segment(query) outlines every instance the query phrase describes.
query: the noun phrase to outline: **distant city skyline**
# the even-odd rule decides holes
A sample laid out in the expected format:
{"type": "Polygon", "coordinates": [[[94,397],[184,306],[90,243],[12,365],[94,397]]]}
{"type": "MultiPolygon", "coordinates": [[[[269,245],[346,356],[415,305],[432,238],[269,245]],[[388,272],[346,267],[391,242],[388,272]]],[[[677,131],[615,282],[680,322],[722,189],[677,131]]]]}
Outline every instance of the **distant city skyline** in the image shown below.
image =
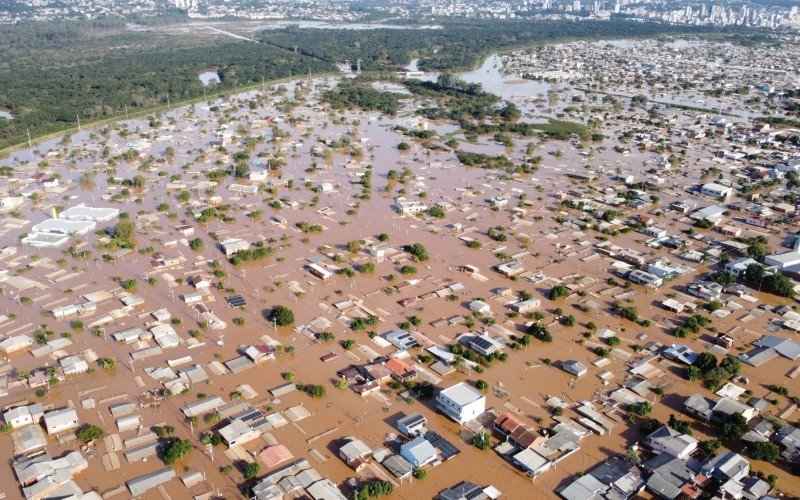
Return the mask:
{"type": "Polygon", "coordinates": [[[641,20],[700,26],[746,26],[750,27],[796,29],[800,28],[800,3],[782,3],[770,4],[747,1],[724,1],[714,2],[647,0],[638,1],[622,0],[456,0],[445,1],[431,0],[408,1],[404,0],[391,0],[384,4],[360,1],[316,0],[301,2],[277,0],[234,0],[230,1],[196,0],[169,0],[165,2],[153,0],[66,0],[59,2],[39,0],[23,4],[18,1],[0,9],[0,22],[5,24],[32,21],[54,21],[173,15],[184,15],[191,20],[235,18],[255,20],[280,19],[309,19],[336,22],[395,20],[413,20],[428,17],[453,17],[499,19],[561,19],[566,18],[590,20],[605,19],[617,16],[641,20]]]}

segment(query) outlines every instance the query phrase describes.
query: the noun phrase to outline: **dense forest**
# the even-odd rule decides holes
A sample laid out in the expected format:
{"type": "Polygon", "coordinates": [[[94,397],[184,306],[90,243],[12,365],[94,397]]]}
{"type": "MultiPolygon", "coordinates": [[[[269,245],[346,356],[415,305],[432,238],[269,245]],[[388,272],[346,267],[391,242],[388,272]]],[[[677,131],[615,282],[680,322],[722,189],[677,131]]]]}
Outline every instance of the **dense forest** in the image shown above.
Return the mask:
{"type": "Polygon", "coordinates": [[[292,27],[281,30],[266,30],[259,39],[265,43],[292,50],[296,46],[300,53],[333,63],[341,63],[348,59],[354,64],[356,59],[362,58],[362,69],[379,70],[388,67],[401,68],[414,58],[421,57],[420,69],[434,71],[470,69],[478,64],[487,53],[558,40],[629,37],[644,37],[675,34],[711,32],[712,28],[698,28],[652,23],[645,23],[616,19],[609,21],[503,21],[479,22],[472,20],[448,20],[441,29],[425,29],[325,30],[303,29],[292,27]]]}
{"type": "Polygon", "coordinates": [[[107,57],[97,62],[89,62],[75,67],[41,68],[26,67],[15,71],[0,71],[0,106],[8,108],[14,116],[13,120],[0,120],[0,146],[19,142],[29,127],[32,134],[42,134],[63,129],[76,123],[78,114],[85,121],[116,115],[128,107],[131,111],[166,104],[168,97],[172,102],[204,95],[198,74],[208,68],[217,68],[221,81],[217,88],[228,89],[293,75],[331,71],[335,69],[330,64],[286,51],[247,42],[232,42],[212,46],[162,52],[158,54],[140,53],[107,57]]]}
{"type": "Polygon", "coordinates": [[[322,96],[322,100],[330,104],[333,109],[345,109],[358,108],[370,111],[379,111],[388,115],[396,115],[399,104],[399,100],[396,94],[388,92],[379,91],[369,86],[369,82],[348,81],[344,81],[333,89],[325,92],[322,96]]]}
{"type": "MultiPolygon", "coordinates": [[[[712,30],[616,20],[605,22],[549,21],[545,22],[513,21],[482,22],[462,20],[445,22],[443,29],[415,29],[333,30],[288,28],[263,31],[259,36],[261,44],[239,41],[233,42],[190,34],[175,36],[156,31],[129,32],[119,20],[74,23],[28,24],[0,28],[0,108],[10,108],[14,120],[0,120],[0,148],[23,142],[28,128],[36,136],[73,127],[79,114],[85,122],[121,114],[126,106],[130,111],[166,104],[168,94],[171,102],[203,96],[203,89],[197,75],[205,69],[216,68],[222,80],[215,91],[231,90],[244,85],[301,74],[331,72],[346,59],[361,59],[363,70],[393,72],[416,57],[421,57],[420,66],[426,70],[459,69],[474,66],[488,53],[531,44],[574,38],[602,38],[687,33],[704,34],[712,30]]],[[[378,97],[378,95],[350,95],[346,100],[378,97]]],[[[168,18],[163,23],[181,22],[176,18],[168,18]]],[[[350,89],[357,94],[364,92],[359,89],[350,89]]]]}

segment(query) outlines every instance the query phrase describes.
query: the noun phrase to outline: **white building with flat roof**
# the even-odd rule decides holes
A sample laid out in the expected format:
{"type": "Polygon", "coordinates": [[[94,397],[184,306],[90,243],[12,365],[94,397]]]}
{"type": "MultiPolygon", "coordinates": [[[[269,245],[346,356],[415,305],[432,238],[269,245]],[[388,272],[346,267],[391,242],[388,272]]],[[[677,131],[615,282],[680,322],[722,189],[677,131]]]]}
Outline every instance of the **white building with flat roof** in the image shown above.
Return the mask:
{"type": "Polygon", "coordinates": [[[473,420],[485,411],[486,400],[485,396],[465,382],[461,382],[448,388],[441,390],[436,400],[436,407],[446,415],[455,421],[462,425],[467,422],[473,420]]]}
{"type": "Polygon", "coordinates": [[[726,199],[730,197],[734,190],[730,187],[715,183],[707,183],[702,185],[700,191],[702,195],[711,197],[717,199],[726,199]]]}
{"type": "Polygon", "coordinates": [[[48,219],[32,227],[32,232],[37,233],[65,234],[68,235],[85,235],[96,228],[96,223],[93,221],[77,220],[77,221],[58,219],[48,219]]]}
{"type": "Polygon", "coordinates": [[[89,207],[84,204],[79,204],[64,211],[57,215],[59,219],[71,221],[81,221],[106,222],[111,220],[119,215],[119,210],[115,208],[99,208],[89,207]]]}

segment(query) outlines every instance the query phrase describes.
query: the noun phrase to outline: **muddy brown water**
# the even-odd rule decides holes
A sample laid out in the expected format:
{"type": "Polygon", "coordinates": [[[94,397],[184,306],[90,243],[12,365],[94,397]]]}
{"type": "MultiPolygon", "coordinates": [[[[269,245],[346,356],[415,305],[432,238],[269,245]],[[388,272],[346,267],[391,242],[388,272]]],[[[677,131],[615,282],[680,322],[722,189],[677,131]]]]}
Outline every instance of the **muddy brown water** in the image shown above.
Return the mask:
{"type": "MultiPolygon", "coordinates": [[[[70,379],[56,386],[41,402],[57,407],[70,403],[77,407],[81,422],[116,431],[106,403],[84,411],[79,392],[104,387],[86,396],[99,400],[125,393],[130,397],[161,385],[143,373],[145,368],[165,366],[167,360],[188,356],[201,365],[231,359],[239,346],[257,342],[265,334],[295,347],[295,353],[242,373],[211,377],[156,409],[140,409],[144,428],[165,422],[176,427],[177,436],[191,440],[197,448],[176,470],[205,470],[207,481],[187,491],[178,480],[164,486],[173,499],[216,489],[227,498],[236,498],[242,473],[220,474],[219,467],[230,463],[221,445],[210,458],[197,437],[209,428],[200,420],[193,432],[182,420],[179,408],[201,394],[220,394],[226,401],[239,384],[249,383],[259,394],[251,403],[279,410],[302,404],[312,416],[271,433],[297,457],[307,458],[313,467],[338,484],[357,475],[336,456],[337,443],[345,436],[356,436],[372,446],[382,445],[400,413],[422,412],[432,428],[456,444],[462,454],[394,491],[393,498],[426,498],[463,480],[496,487],[508,498],[550,497],[566,480],[623,451],[637,436],[622,420],[608,436],[590,435],[582,441],[580,451],[532,481],[492,451],[482,452],[463,440],[460,427],[435,412],[430,401],[407,403],[387,389],[384,402],[333,387],[336,371],[355,362],[337,343],[350,337],[384,355],[392,352],[373,343],[364,332],[350,332],[327,307],[349,295],[363,299],[367,308],[386,311],[375,331],[385,334],[413,314],[423,319],[419,332],[435,343],[453,342],[454,337],[469,330],[464,326],[433,328],[430,322],[468,312],[464,304],[477,297],[487,298],[499,323],[518,333],[521,320],[506,318],[503,304],[491,296],[498,286],[528,291],[541,298],[549,321],[556,306],[577,317],[579,327],[552,326],[556,341],[550,344],[537,343],[484,371],[448,375],[440,385],[481,378],[509,393],[502,400],[489,391],[486,406],[500,412],[515,408],[532,428],[539,417],[544,427],[552,422],[544,403],[547,395],[577,402],[614,389],[624,378],[625,362],[614,358],[602,370],[590,364],[598,357],[580,342],[586,321],[618,331],[623,347],[645,342],[635,338],[643,329],[611,315],[607,309],[614,295],[603,295],[613,262],[606,257],[584,262],[597,233],[566,230],[555,222],[552,194],[580,187],[564,176],[588,163],[599,169],[607,166],[595,186],[612,185],[614,165],[639,176],[658,159],[648,152],[619,155],[609,149],[587,159],[570,143],[546,142],[536,152],[544,157],[542,168],[533,175],[502,182],[495,173],[459,166],[452,152],[427,152],[416,144],[405,153],[395,147],[403,139],[389,128],[396,123],[407,124],[412,116],[403,114],[392,121],[375,113],[346,112],[347,125],[334,125],[327,111],[301,106],[292,111],[295,117],[308,117],[303,129],[289,127],[274,98],[254,111],[238,104],[233,116],[250,124],[256,118],[281,117],[278,127],[291,133],[291,138],[257,145],[252,154],[287,149],[283,176],[294,175],[296,189],[278,188],[277,196],[308,203],[313,196],[302,181],[335,183],[337,192],[319,194],[318,206],[275,211],[264,203],[269,194],[234,196],[227,188],[228,178],[214,192],[233,206],[236,222],[200,224],[185,215],[157,171],[176,174],[204,148],[207,157],[182,173],[183,181],[193,183],[219,159],[228,166],[229,160],[207,147],[218,128],[219,115],[196,105],[193,115],[184,107],[167,115],[176,120],[175,129],[151,132],[171,139],[154,141],[148,153],[160,158],[168,145],[175,147],[176,157],[145,172],[137,171],[138,162],[117,165],[116,177],[147,176],[147,188],[121,204],[100,198],[119,189],[108,187],[101,171],[91,187],[77,185],[79,176],[105,160],[87,150],[105,141],[118,153],[136,137],[76,135],[66,147],[53,142],[38,150],[81,151],[73,167],[65,155],[45,159],[70,184],[65,192],[45,194],[37,207],[23,207],[21,217],[39,223],[53,204],[70,206],[80,201],[96,206],[115,206],[130,213],[156,213],[155,206],[166,201],[179,216],[171,221],[162,213],[154,224],[138,220],[137,245],[186,259],[179,268],[165,270],[176,277],[187,277],[198,262],[218,258],[229,275],[224,281],[249,302],[244,312],[229,308],[218,290],[206,305],[229,325],[224,332],[208,330],[201,335],[205,345],[188,350],[183,345],[130,365],[131,346],[118,345],[86,332],[74,332],[69,355],[91,349],[99,356],[119,359],[117,368],[70,379]],[[306,259],[318,254],[317,247],[331,245],[348,260],[367,262],[367,253],[350,254],[342,247],[350,240],[373,238],[384,231],[390,235],[389,247],[419,242],[427,247],[431,260],[417,264],[419,285],[387,296],[388,274],[403,280],[398,267],[412,263],[401,253],[379,263],[374,275],[318,281],[303,269],[306,259]],[[584,300],[576,295],[553,304],[544,297],[551,285],[504,279],[490,268],[499,262],[491,251],[500,247],[509,255],[525,252],[524,267],[556,279],[576,273],[595,280],[582,289],[604,307],[586,315],[575,307],[584,300]],[[374,165],[372,200],[362,201],[356,217],[345,215],[361,191],[347,165],[352,159],[339,150],[329,163],[310,154],[316,137],[335,139],[347,133],[355,118],[361,122],[352,141],[365,137],[363,164],[374,165]],[[264,261],[237,267],[227,264],[208,232],[255,241],[288,236],[288,244],[264,261]],[[534,224],[516,228],[534,241],[526,251],[513,235],[504,243],[493,242],[484,235],[488,227],[514,225],[510,210],[491,211],[485,199],[495,196],[516,197],[521,191],[533,202],[525,218],[534,224]],[[332,322],[336,342],[323,344],[285,327],[276,332],[263,313],[278,303],[293,308],[298,326],[322,315],[332,322]],[[398,217],[391,209],[400,187],[413,199],[419,190],[427,193],[426,202],[449,201],[454,207],[442,221],[398,217]],[[324,384],[328,397],[319,401],[295,392],[270,403],[267,389],[281,383],[283,372],[293,372],[299,382],[324,384]],[[464,283],[466,290],[457,302],[435,299],[407,309],[398,300],[438,289],[447,281],[464,283]],[[164,249],[164,243],[181,238],[172,227],[186,221],[206,243],[197,254],[181,243],[164,249]],[[556,361],[576,359],[590,366],[589,373],[572,385],[570,375],[541,362],[546,358],[556,361]],[[411,168],[417,177],[383,194],[389,169],[411,168]],[[467,249],[452,224],[479,229],[465,235],[483,241],[483,249],[467,249]],[[303,235],[292,227],[303,219],[327,227],[322,234],[303,235]],[[457,270],[461,264],[476,265],[488,280],[481,282],[457,270]],[[617,375],[606,387],[596,375],[604,369],[617,375]],[[335,427],[339,430],[309,444],[306,440],[335,427]],[[269,220],[274,214],[287,218],[287,226],[278,226],[269,220]],[[318,464],[309,452],[319,450],[329,460],[318,464]],[[265,213],[253,221],[244,215],[258,207],[265,213]],[[305,292],[298,298],[289,287],[294,280],[305,292]],[[332,351],[340,356],[325,364],[319,358],[332,351]],[[315,210],[329,206],[334,213],[324,217],[315,210]],[[321,168],[312,174],[304,172],[315,161],[321,168]],[[245,317],[245,326],[233,325],[234,317],[245,317]],[[546,153],[562,149],[562,158],[546,153]]],[[[6,333],[27,324],[20,332],[31,333],[37,324],[47,324],[57,335],[69,329],[68,321],[56,321],[42,311],[45,305],[65,298],[58,305],[80,302],[80,295],[101,290],[121,292],[109,276],[140,279],[136,292],[146,301],[133,312],[105,326],[108,334],[153,320],[144,313],[165,307],[183,323],[175,328],[185,340],[198,323],[194,311],[177,297],[194,290],[188,284],[167,288],[146,257],[133,252],[114,264],[98,260],[97,235],[75,238],[93,253],[86,261],[63,256],[63,249],[30,249],[23,246],[2,267],[15,270],[34,265],[21,275],[46,285],[47,289],[18,292],[35,302],[18,306],[10,285],[4,284],[3,309],[18,316],[0,331],[6,333]],[[61,257],[67,258],[65,271],[79,273],[64,282],[49,278],[61,257]],[[143,281],[150,274],[160,279],[154,287],[143,281]],[[53,265],[37,266],[33,255],[53,265]]],[[[679,289],[691,278],[683,277],[655,292],[637,287],[631,303],[656,325],[647,329],[648,340],[675,343],[665,320],[681,318],[658,307],[666,292],[679,289]]],[[[122,469],[106,474],[99,458],[91,458],[89,471],[77,477],[79,486],[107,491],[126,480],[163,467],[159,460],[129,464],[119,452],[122,469]]],[[[662,362],[667,395],[654,407],[653,416],[665,422],[671,412],[680,415],[680,399],[706,389],[682,379],[680,368],[662,362]]],[[[780,357],[759,369],[743,366],[755,396],[766,396],[766,384],[783,382],[793,363],[780,357]]],[[[737,347],[763,333],[772,315],[768,312],[743,325],[738,312],[713,322],[719,332],[736,328],[737,347]]],[[[681,260],[664,249],[650,250],[639,233],[630,233],[611,238],[614,244],[681,260]]],[[[779,467],[754,462],[754,469],[778,474],[780,489],[800,493],[800,480],[779,467]]],[[[16,371],[31,370],[56,360],[19,354],[7,361],[16,371]]],[[[661,193],[661,206],[688,195],[678,190],[698,176],[689,179],[670,177],[666,184],[675,194],[661,193]]],[[[13,161],[20,179],[37,172],[41,157],[25,150],[14,156],[35,158],[32,165],[13,161]]],[[[464,148],[492,155],[506,152],[504,147],[485,141],[464,148]]],[[[688,227],[671,213],[658,220],[671,234],[688,227]]],[[[101,303],[86,323],[122,306],[116,298],[101,303]]],[[[11,388],[2,405],[33,397],[33,390],[11,388]]],[[[17,245],[22,229],[7,228],[0,237],[0,246],[17,245]]],[[[47,451],[57,456],[78,445],[60,446],[51,437],[47,451]]],[[[16,485],[10,467],[1,467],[2,484],[16,485]]],[[[148,123],[140,120],[127,122],[128,130],[148,131],[148,123]]],[[[508,154],[521,160],[526,142],[520,140],[508,154]]],[[[258,452],[266,443],[260,439],[245,446],[249,452],[258,452]]],[[[685,341],[698,351],[704,347],[700,336],[685,341]]],[[[14,485],[3,489],[11,499],[20,493],[14,485]]],[[[700,424],[693,426],[698,439],[708,434],[700,424]]],[[[253,128],[251,134],[269,135],[269,127],[253,128]]],[[[445,133],[453,130],[445,124],[430,124],[445,133]]],[[[352,353],[363,363],[366,356],[356,349],[352,353]]],[[[787,402],[781,404],[767,411],[776,414],[787,402]]],[[[208,266],[200,263],[195,269],[209,272],[208,266]]],[[[703,152],[688,152],[700,161],[703,152]]],[[[161,497],[155,490],[144,498],[161,497]]]]}

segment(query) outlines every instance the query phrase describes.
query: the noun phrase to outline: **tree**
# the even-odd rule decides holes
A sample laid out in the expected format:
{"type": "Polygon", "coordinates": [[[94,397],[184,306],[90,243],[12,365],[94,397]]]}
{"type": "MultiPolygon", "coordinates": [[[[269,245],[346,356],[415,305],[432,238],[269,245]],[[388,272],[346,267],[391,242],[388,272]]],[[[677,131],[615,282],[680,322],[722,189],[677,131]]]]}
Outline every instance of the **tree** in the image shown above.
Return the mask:
{"type": "Polygon", "coordinates": [[[737,357],[731,356],[726,356],[720,364],[720,368],[724,369],[727,372],[732,376],[739,375],[741,368],[741,361],[737,357]]]}
{"type": "Polygon", "coordinates": [[[413,266],[409,265],[403,265],[399,270],[400,273],[404,275],[409,275],[414,274],[417,272],[417,268],[413,266]]]}
{"type": "Polygon", "coordinates": [[[327,392],[324,386],[320,385],[312,385],[308,387],[308,393],[310,397],[317,399],[321,399],[326,396],[327,392]]]}
{"type": "Polygon", "coordinates": [[[287,326],[294,323],[294,314],[292,310],[282,305],[278,305],[273,308],[269,315],[268,319],[272,322],[278,326],[287,326]]]}
{"type": "Polygon", "coordinates": [[[486,381],[482,380],[477,380],[475,386],[476,384],[476,388],[482,391],[484,391],[488,389],[489,385],[486,381]]]}
{"type": "Polygon", "coordinates": [[[413,477],[417,479],[422,480],[426,478],[427,476],[427,471],[423,469],[415,469],[413,473],[413,477]]]}
{"type": "Polygon", "coordinates": [[[684,434],[691,436],[692,432],[689,422],[676,418],[674,414],[671,414],[668,422],[668,426],[684,434]]]}
{"type": "Polygon", "coordinates": [[[352,499],[355,500],[366,500],[370,498],[374,498],[386,495],[390,495],[393,491],[393,486],[389,481],[377,480],[371,482],[353,494],[352,499]]]}
{"type": "Polygon", "coordinates": [[[114,232],[114,236],[119,239],[125,241],[130,241],[130,240],[134,233],[136,228],[135,224],[132,220],[128,219],[122,219],[115,225],[114,232]]]}
{"type": "Polygon", "coordinates": [[[715,455],[717,451],[721,446],[721,441],[714,439],[702,441],[701,440],[700,447],[703,451],[709,455],[715,455]]]}
{"type": "Polygon", "coordinates": [[[102,358],[98,361],[103,369],[108,370],[115,368],[116,364],[117,363],[115,359],[111,358],[102,358]]]}
{"type": "Polygon", "coordinates": [[[534,337],[543,342],[548,343],[552,342],[553,340],[552,334],[548,330],[547,326],[537,323],[533,323],[527,330],[527,334],[535,336],[534,337]]]}
{"type": "Polygon", "coordinates": [[[628,410],[633,413],[639,416],[644,416],[648,414],[652,411],[652,404],[648,401],[645,401],[629,405],[628,410]]]}
{"type": "Polygon", "coordinates": [[[738,440],[747,432],[751,429],[750,428],[746,420],[741,413],[735,413],[729,417],[718,429],[719,434],[725,439],[738,440]]]}
{"type": "Polygon", "coordinates": [[[84,444],[101,439],[105,436],[105,431],[101,428],[97,426],[93,425],[89,425],[84,427],[80,429],[75,433],[77,438],[84,444]]]}
{"type": "Polygon", "coordinates": [[[260,473],[261,467],[260,463],[255,461],[249,463],[245,466],[244,475],[245,479],[249,480],[255,477],[260,473]]]}
{"type": "Polygon", "coordinates": [[[753,459],[766,461],[771,463],[776,461],[780,454],[780,448],[772,442],[766,441],[764,442],[758,442],[752,443],[749,447],[749,454],[753,459]]]}
{"type": "Polygon", "coordinates": [[[341,344],[342,348],[346,351],[348,351],[355,347],[357,343],[355,340],[351,339],[346,339],[341,342],[341,344]]]}
{"type": "Polygon", "coordinates": [[[735,282],[735,278],[731,272],[725,271],[721,271],[712,275],[711,280],[724,286],[730,285],[735,282]]]}
{"type": "Polygon", "coordinates": [[[767,252],[767,249],[765,244],[759,242],[755,242],[748,247],[746,252],[748,256],[754,259],[759,260],[766,256],[767,252]]]}
{"type": "Polygon", "coordinates": [[[768,276],[764,279],[764,286],[767,291],[776,295],[784,297],[793,298],[795,294],[794,287],[794,282],[789,278],[779,273],[775,273],[768,276]]]}
{"type": "Polygon", "coordinates": [[[708,352],[701,352],[697,357],[693,365],[700,369],[704,373],[709,371],[717,366],[717,358],[712,354],[708,352]]]}
{"type": "Polygon", "coordinates": [[[415,261],[419,262],[423,262],[428,260],[429,258],[426,247],[420,243],[415,243],[406,247],[406,251],[412,255],[415,261]]]}
{"type": "Polygon", "coordinates": [[[751,283],[759,284],[765,275],[765,270],[763,266],[755,263],[748,265],[748,266],[745,272],[745,279],[751,283]]]}
{"type": "Polygon", "coordinates": [[[551,289],[549,298],[552,300],[556,300],[560,298],[569,296],[570,294],[569,290],[563,285],[556,285],[551,289]]]}
{"type": "Polygon", "coordinates": [[[631,445],[626,448],[625,460],[629,463],[633,465],[638,465],[641,463],[641,459],[639,455],[638,451],[635,447],[631,445]]]}
{"type": "Polygon", "coordinates": [[[174,464],[182,458],[190,454],[193,449],[193,445],[189,440],[179,439],[173,439],[167,443],[164,452],[164,456],[163,460],[165,464],[170,465],[174,464]]]}
{"type": "Polygon", "coordinates": [[[434,206],[429,209],[428,214],[433,217],[439,219],[443,219],[445,216],[445,212],[443,208],[439,206],[434,206]]]}
{"type": "Polygon", "coordinates": [[[477,448],[483,451],[489,450],[491,443],[489,435],[483,432],[478,434],[473,437],[472,444],[477,448]]]}
{"type": "Polygon", "coordinates": [[[192,250],[197,251],[201,250],[203,247],[204,243],[202,239],[198,237],[189,241],[189,246],[192,250]]]}
{"type": "Polygon", "coordinates": [[[163,438],[168,437],[175,432],[175,428],[172,426],[167,425],[163,426],[154,427],[154,431],[158,438],[163,438]]]}
{"type": "Polygon", "coordinates": [[[702,372],[698,367],[694,366],[689,366],[686,370],[686,379],[690,381],[694,381],[699,380],[702,376],[702,372]]]}

